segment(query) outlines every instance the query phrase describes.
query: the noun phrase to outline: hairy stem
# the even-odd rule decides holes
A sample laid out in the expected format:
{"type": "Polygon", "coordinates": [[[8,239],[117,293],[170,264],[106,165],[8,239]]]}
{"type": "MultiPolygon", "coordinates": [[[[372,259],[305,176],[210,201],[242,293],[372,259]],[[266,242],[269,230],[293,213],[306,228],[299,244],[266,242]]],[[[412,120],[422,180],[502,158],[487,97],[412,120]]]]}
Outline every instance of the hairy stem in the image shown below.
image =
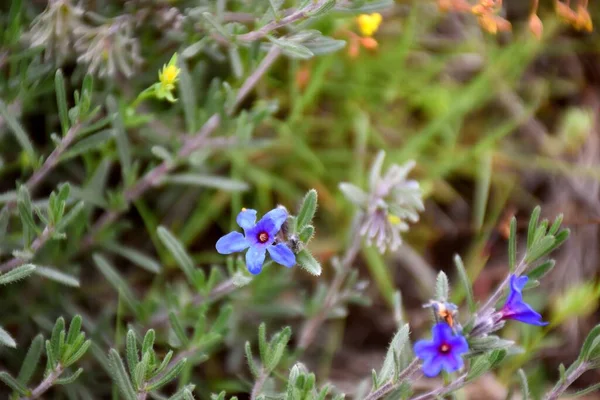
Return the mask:
{"type": "MultiPolygon", "coordinates": [[[[34,240],[29,248],[30,251],[34,254],[50,239],[54,231],[54,227],[47,226],[40,235],[34,240]]],[[[16,257],[0,265],[0,273],[3,273],[25,264],[28,261],[26,261],[16,257]]]]}
{"type": "Polygon", "coordinates": [[[407,378],[411,377],[415,372],[417,372],[420,366],[419,358],[414,358],[404,370],[400,373],[395,381],[391,380],[378,388],[378,389],[370,393],[364,400],[376,400],[382,398],[398,388],[403,381],[407,378]]]}
{"type": "Polygon", "coordinates": [[[20,398],[20,400],[30,400],[39,398],[42,395],[51,387],[60,376],[64,370],[60,364],[32,391],[30,396],[20,398]]]}
{"type": "Polygon", "coordinates": [[[251,400],[255,400],[258,396],[260,393],[265,382],[268,377],[268,373],[267,373],[263,370],[258,378],[255,383],[252,389],[250,398],[251,400]]]}
{"type": "Polygon", "coordinates": [[[317,1],[314,1],[304,8],[291,13],[287,16],[278,20],[274,20],[268,23],[259,29],[248,33],[237,36],[237,39],[243,41],[255,41],[264,37],[274,30],[275,30],[310,16],[310,13],[315,11],[322,7],[328,0],[321,0],[317,1]]]}
{"type": "Polygon", "coordinates": [[[439,397],[449,393],[462,387],[466,383],[467,374],[465,373],[455,380],[447,385],[433,390],[417,396],[410,399],[411,400],[424,400],[435,399],[439,397]]]}
{"type": "Polygon", "coordinates": [[[318,330],[324,321],[332,307],[334,307],[337,301],[339,292],[349,271],[352,264],[361,249],[362,237],[357,228],[353,233],[352,243],[346,252],[342,261],[342,270],[337,272],[333,281],[327,293],[323,306],[320,311],[306,322],[301,332],[298,347],[300,350],[304,350],[310,346],[316,336],[318,330]]]}
{"type": "Polygon", "coordinates": [[[555,400],[559,398],[570,386],[574,381],[578,379],[581,375],[589,369],[589,365],[586,362],[582,363],[574,370],[561,382],[554,387],[544,398],[544,400],[555,400]]]}

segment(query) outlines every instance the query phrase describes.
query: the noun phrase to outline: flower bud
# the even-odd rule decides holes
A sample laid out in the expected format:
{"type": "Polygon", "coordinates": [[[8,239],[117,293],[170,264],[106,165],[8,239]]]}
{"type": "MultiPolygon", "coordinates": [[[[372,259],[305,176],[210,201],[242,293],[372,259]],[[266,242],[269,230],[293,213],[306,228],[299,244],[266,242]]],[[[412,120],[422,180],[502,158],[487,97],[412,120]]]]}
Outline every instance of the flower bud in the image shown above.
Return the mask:
{"type": "Polygon", "coordinates": [[[543,26],[542,22],[538,16],[537,14],[532,14],[531,16],[530,14],[528,25],[529,25],[529,29],[535,37],[539,40],[541,40],[543,33],[543,26]]]}

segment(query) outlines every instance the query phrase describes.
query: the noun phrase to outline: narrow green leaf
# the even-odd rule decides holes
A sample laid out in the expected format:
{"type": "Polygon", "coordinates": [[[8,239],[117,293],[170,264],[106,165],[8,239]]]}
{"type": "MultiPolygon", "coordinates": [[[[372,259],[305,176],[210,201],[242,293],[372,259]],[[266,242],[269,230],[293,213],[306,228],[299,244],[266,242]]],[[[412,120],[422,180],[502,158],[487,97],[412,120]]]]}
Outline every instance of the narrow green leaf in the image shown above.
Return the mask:
{"type": "Polygon", "coordinates": [[[66,96],[66,92],[64,78],[62,70],[58,69],[55,75],[55,87],[58,110],[59,117],[61,124],[63,136],[67,133],[70,127],[68,113],[68,108],[66,96]]]}
{"type": "Polygon", "coordinates": [[[166,368],[170,362],[174,353],[171,349],[165,356],[160,365],[155,370],[153,373],[153,377],[158,375],[162,373],[166,368]]]}
{"type": "Polygon", "coordinates": [[[126,400],[137,400],[137,397],[130,380],[127,374],[119,353],[115,349],[111,349],[109,353],[109,361],[111,369],[111,374],[114,380],[120,391],[126,400]]]}
{"type": "Polygon", "coordinates": [[[522,398],[522,400],[528,400],[529,398],[529,387],[527,377],[523,369],[519,369],[518,372],[519,380],[521,388],[522,398]]]}
{"type": "Polygon", "coordinates": [[[80,287],[80,283],[79,279],[73,276],[51,268],[47,267],[38,266],[35,270],[35,274],[54,281],[70,287],[80,287]]]}
{"type": "Polygon", "coordinates": [[[63,317],[59,317],[56,322],[53,328],[50,341],[53,354],[53,359],[57,361],[60,359],[61,341],[61,332],[64,332],[65,328],[65,321],[63,317]]]}
{"type": "Polygon", "coordinates": [[[300,266],[311,274],[317,276],[321,275],[322,269],[320,263],[313,257],[307,249],[302,249],[296,256],[296,261],[300,266]]]}
{"type": "Polygon", "coordinates": [[[245,346],[245,353],[247,361],[250,371],[255,378],[258,378],[260,375],[260,371],[258,367],[255,362],[252,352],[251,347],[250,341],[246,341],[245,346]]]}
{"type": "Polygon", "coordinates": [[[379,382],[383,384],[391,379],[394,374],[394,367],[396,362],[395,355],[400,355],[408,341],[409,337],[409,324],[404,324],[397,332],[394,336],[389,346],[381,369],[378,378],[379,382]]]}
{"type": "Polygon", "coordinates": [[[562,213],[555,218],[555,220],[550,228],[549,227],[548,234],[551,235],[556,235],[558,232],[564,218],[562,213]]]}
{"type": "Polygon", "coordinates": [[[584,361],[588,361],[590,354],[598,344],[596,340],[600,335],[600,324],[598,324],[589,332],[582,346],[580,351],[579,360],[584,361]]]}
{"type": "Polygon", "coordinates": [[[136,265],[150,272],[155,273],[160,273],[161,269],[161,266],[156,260],[137,250],[129,247],[119,245],[113,242],[112,244],[105,245],[107,249],[127,259],[136,265]]]}
{"type": "Polygon", "coordinates": [[[282,39],[278,39],[273,37],[269,37],[269,39],[272,43],[280,48],[284,54],[292,58],[301,59],[309,59],[313,57],[314,53],[305,46],[301,44],[294,42],[290,40],[282,39]]]}
{"type": "Polygon", "coordinates": [[[467,381],[473,380],[481,376],[485,373],[491,368],[491,364],[489,360],[487,355],[483,355],[474,359],[474,360],[471,364],[467,377],[467,381]]]}
{"type": "Polygon", "coordinates": [[[440,271],[437,276],[436,285],[435,296],[437,300],[443,302],[448,300],[449,296],[449,284],[447,276],[443,271],[440,271]]]}
{"type": "Polygon", "coordinates": [[[151,391],[156,390],[168,383],[177,377],[187,362],[187,358],[184,358],[178,362],[178,363],[156,380],[148,385],[148,390],[151,391]]]}
{"type": "Polygon", "coordinates": [[[27,134],[21,125],[17,120],[13,111],[9,110],[5,102],[0,99],[0,113],[15,136],[15,137],[24,151],[26,152],[31,162],[34,162],[37,158],[33,145],[27,134]]]}
{"type": "Polygon", "coordinates": [[[150,329],[146,332],[142,345],[142,355],[148,352],[153,350],[153,348],[155,340],[155,333],[154,329],[150,329]]]}
{"type": "Polygon", "coordinates": [[[92,151],[98,151],[102,149],[104,145],[116,136],[113,129],[105,129],[77,142],[66,151],[63,154],[60,159],[64,161],[74,158],[92,151]]]}
{"type": "Polygon", "coordinates": [[[56,225],[56,232],[63,232],[79,214],[83,209],[85,205],[85,201],[80,201],[74,205],[60,220],[56,225]]]}
{"type": "Polygon", "coordinates": [[[16,348],[17,345],[15,340],[14,340],[10,334],[1,327],[0,328],[0,345],[7,346],[7,347],[16,348]]]}
{"type": "Polygon", "coordinates": [[[546,261],[542,263],[534,268],[527,274],[530,280],[538,280],[545,276],[545,275],[553,269],[555,265],[555,261],[553,260],[546,260],[546,261]]]}
{"type": "Polygon", "coordinates": [[[28,389],[22,384],[18,381],[13,378],[8,372],[4,371],[0,372],[0,380],[2,380],[5,384],[18,393],[23,396],[29,396],[30,393],[28,389]]]}
{"type": "Polygon", "coordinates": [[[230,35],[217,19],[211,14],[208,12],[204,12],[203,11],[202,16],[214,29],[217,33],[225,38],[229,38],[231,36],[230,35]]]}
{"type": "Polygon", "coordinates": [[[318,195],[316,189],[312,189],[307,192],[304,198],[300,207],[296,220],[297,231],[300,232],[308,225],[312,222],[317,209],[318,199],[318,195]]]}
{"type": "Polygon", "coordinates": [[[71,321],[69,328],[68,333],[66,340],[67,345],[68,344],[73,344],[78,336],[81,330],[82,322],[82,317],[79,315],[75,315],[71,321]]]}
{"type": "Polygon", "coordinates": [[[9,218],[9,212],[7,208],[3,208],[0,212],[0,239],[3,239],[5,236],[8,228],[9,218]]]}
{"type": "Polygon", "coordinates": [[[80,376],[83,371],[83,368],[79,368],[76,372],[71,375],[67,377],[63,377],[56,380],[55,383],[57,385],[66,385],[72,383],[80,376]]]}
{"type": "Polygon", "coordinates": [[[308,243],[311,240],[314,235],[315,230],[314,226],[310,225],[307,225],[300,231],[299,236],[300,240],[304,243],[308,243]]]}
{"type": "Polygon", "coordinates": [[[171,324],[172,329],[182,345],[187,347],[189,343],[189,339],[186,334],[184,329],[176,313],[170,310],[169,315],[169,320],[171,324]]]}
{"type": "Polygon", "coordinates": [[[217,176],[203,175],[191,173],[184,173],[180,174],[175,174],[168,177],[164,180],[164,183],[169,184],[174,184],[194,186],[214,188],[220,190],[232,192],[241,191],[245,191],[249,189],[249,185],[245,182],[233,179],[217,176]]]}
{"type": "Polygon", "coordinates": [[[18,375],[17,379],[21,384],[26,385],[28,384],[38,365],[41,355],[44,342],[43,334],[38,334],[34,339],[31,344],[25,357],[18,375]]]}
{"type": "Polygon", "coordinates": [[[57,366],[57,361],[54,355],[54,353],[52,345],[50,340],[46,340],[45,343],[46,354],[48,367],[52,369],[53,369],[57,366]]]}
{"type": "Polygon", "coordinates": [[[533,244],[535,234],[537,229],[539,218],[541,212],[541,208],[540,206],[536,206],[533,211],[530,219],[528,228],[527,245],[527,250],[529,253],[529,250],[533,244]]]}
{"type": "Polygon", "coordinates": [[[477,308],[475,301],[471,282],[469,278],[461,258],[457,253],[454,257],[454,262],[457,269],[458,275],[465,290],[466,295],[466,299],[468,307],[471,313],[475,312],[477,308]]]}
{"type": "Polygon", "coordinates": [[[526,256],[525,261],[527,263],[531,263],[539,259],[545,255],[549,253],[554,246],[556,239],[551,236],[545,236],[531,246],[526,256]]]}
{"type": "Polygon", "coordinates": [[[260,357],[263,362],[264,363],[267,357],[267,356],[269,349],[269,344],[267,340],[266,327],[266,325],[263,321],[259,326],[258,331],[258,335],[259,353],[260,357]]]}
{"type": "Polygon", "coordinates": [[[0,275],[0,285],[4,285],[18,281],[27,277],[33,273],[36,269],[36,266],[29,264],[25,264],[11,270],[3,275],[0,275]]]}
{"type": "Polygon", "coordinates": [[[126,341],[126,350],[127,362],[130,375],[133,376],[135,371],[135,369],[140,360],[139,359],[137,344],[137,339],[134,330],[129,330],[127,334],[126,341]]]}
{"type": "Polygon", "coordinates": [[[600,390],[600,382],[578,391],[574,393],[570,396],[570,398],[574,398],[586,395],[597,391],[600,390]]]}
{"type": "Polygon", "coordinates": [[[135,387],[138,391],[144,386],[146,379],[146,375],[149,365],[150,360],[151,352],[148,352],[143,355],[142,360],[138,363],[134,369],[134,373],[132,374],[134,389],[135,387]]]}
{"type": "Polygon", "coordinates": [[[65,367],[71,366],[72,365],[76,362],[82,357],[83,357],[91,345],[91,340],[87,340],[66,360],[64,362],[65,367]]]}
{"type": "Polygon", "coordinates": [[[173,256],[176,262],[186,276],[190,284],[194,284],[194,277],[195,265],[191,258],[186,251],[182,243],[166,228],[160,225],[157,230],[158,237],[173,256]]]}
{"type": "Polygon", "coordinates": [[[194,83],[191,76],[186,63],[182,57],[178,61],[178,65],[180,69],[180,77],[178,87],[181,99],[186,125],[187,132],[191,134],[196,133],[197,129],[197,111],[198,107],[194,83]]]}
{"type": "Polygon", "coordinates": [[[136,315],[138,312],[138,303],[132,291],[126,282],[109,262],[100,254],[93,254],[92,258],[100,271],[110,283],[117,291],[121,295],[125,302],[136,315]]]}

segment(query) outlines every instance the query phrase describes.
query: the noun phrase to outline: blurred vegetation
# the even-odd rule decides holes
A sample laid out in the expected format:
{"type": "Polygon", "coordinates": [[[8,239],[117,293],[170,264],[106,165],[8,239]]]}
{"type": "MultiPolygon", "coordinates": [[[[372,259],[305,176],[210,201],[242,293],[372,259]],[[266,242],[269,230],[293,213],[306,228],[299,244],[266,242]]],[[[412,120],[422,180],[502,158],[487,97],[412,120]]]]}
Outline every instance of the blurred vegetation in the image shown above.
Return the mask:
{"type": "MultiPolygon", "coordinates": [[[[484,398],[504,398],[521,367],[528,373],[531,396],[539,399],[559,377],[557,364],[575,361],[586,334],[598,320],[597,237],[584,229],[596,229],[600,154],[597,141],[598,79],[598,33],[590,29],[599,4],[590,4],[585,13],[542,1],[533,14],[526,2],[505,0],[496,16],[506,22],[481,20],[488,14],[458,7],[458,1],[285,1],[139,0],[51,1],[16,0],[0,4],[0,271],[11,285],[1,286],[4,310],[0,332],[2,369],[17,374],[29,350],[67,361],[80,346],[60,318],[76,321],[91,340],[87,354],[77,361],[74,383],[48,389],[50,398],[90,399],[127,397],[143,388],[158,398],[211,398],[211,393],[247,396],[267,363],[272,378],[262,382],[268,392],[287,381],[290,398],[318,398],[343,392],[350,396],[369,392],[370,369],[379,369],[392,334],[407,320],[419,337],[431,319],[421,307],[432,295],[439,269],[454,279],[454,254],[461,254],[477,300],[483,301],[505,274],[509,219],[516,214],[519,233],[525,233],[531,209],[542,203],[550,221],[562,211],[575,243],[558,254],[556,269],[530,299],[551,324],[543,329],[508,324],[502,335],[518,342],[525,351],[499,363],[493,378],[501,389],[484,398]],[[366,186],[370,162],[380,149],[386,150],[386,164],[417,161],[411,176],[421,183],[426,209],[399,251],[383,255],[365,245],[344,282],[344,301],[325,309],[329,282],[338,279],[337,258],[348,246],[356,213],[337,187],[341,181],[366,186]],[[214,243],[235,226],[235,218],[243,206],[265,212],[280,204],[295,214],[309,189],[318,191],[319,207],[306,270],[321,277],[271,264],[256,278],[246,273],[243,259],[216,254],[214,243]],[[279,333],[268,344],[271,357],[249,371],[244,361],[261,322],[279,333]],[[311,346],[271,356],[281,342],[296,343],[305,322],[323,315],[329,320],[311,346]],[[374,35],[362,35],[356,16],[380,11],[383,21],[374,35]],[[307,7],[314,13],[254,38],[253,34],[307,7]],[[167,67],[178,68],[166,85],[167,67]],[[578,261],[592,253],[588,267],[578,261]],[[321,389],[329,381],[338,389],[321,389]]],[[[31,370],[9,385],[15,398],[32,396],[20,386],[42,381],[60,368],[49,360],[45,371],[31,370]]],[[[461,285],[451,292],[451,300],[460,305],[470,292],[461,285]]]]}

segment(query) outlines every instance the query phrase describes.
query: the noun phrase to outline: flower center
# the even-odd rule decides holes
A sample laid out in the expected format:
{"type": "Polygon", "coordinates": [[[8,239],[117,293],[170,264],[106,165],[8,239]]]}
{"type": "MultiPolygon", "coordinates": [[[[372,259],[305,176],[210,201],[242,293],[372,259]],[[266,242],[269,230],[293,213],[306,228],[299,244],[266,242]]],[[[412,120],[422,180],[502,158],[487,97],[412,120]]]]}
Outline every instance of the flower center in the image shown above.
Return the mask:
{"type": "Polygon", "coordinates": [[[260,232],[257,236],[257,238],[260,243],[264,243],[268,241],[269,240],[269,236],[268,233],[264,232],[260,232]]]}
{"type": "Polygon", "coordinates": [[[444,343],[440,346],[440,351],[443,353],[448,353],[450,350],[450,346],[448,344],[444,343]]]}

